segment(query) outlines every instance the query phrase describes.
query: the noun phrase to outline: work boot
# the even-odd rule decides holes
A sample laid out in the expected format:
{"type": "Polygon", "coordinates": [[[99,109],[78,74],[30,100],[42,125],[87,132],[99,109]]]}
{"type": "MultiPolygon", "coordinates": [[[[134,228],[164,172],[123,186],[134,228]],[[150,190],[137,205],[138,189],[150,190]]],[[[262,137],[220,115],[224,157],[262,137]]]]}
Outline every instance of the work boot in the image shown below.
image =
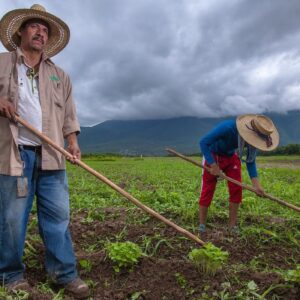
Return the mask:
{"type": "Polygon", "coordinates": [[[28,291],[30,290],[30,286],[27,280],[26,280],[22,278],[22,279],[17,280],[10,282],[6,284],[5,283],[5,288],[9,291],[17,291],[21,290],[28,291]]]}
{"type": "Polygon", "coordinates": [[[70,282],[64,285],[64,289],[66,293],[71,295],[76,299],[84,299],[88,297],[89,297],[90,291],[88,285],[82,280],[78,277],[76,278],[70,282]]]}

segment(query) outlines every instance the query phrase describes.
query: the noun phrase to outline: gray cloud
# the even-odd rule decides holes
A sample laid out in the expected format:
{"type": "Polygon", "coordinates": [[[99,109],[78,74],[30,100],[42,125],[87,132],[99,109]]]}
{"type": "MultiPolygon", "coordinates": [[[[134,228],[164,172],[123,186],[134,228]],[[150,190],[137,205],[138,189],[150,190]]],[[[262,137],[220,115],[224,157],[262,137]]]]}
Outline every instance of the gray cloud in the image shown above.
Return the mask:
{"type": "MultiPolygon", "coordinates": [[[[300,13],[300,2],[296,0],[285,2],[281,0],[234,0],[230,1],[222,0],[191,1],[169,0],[156,1],[150,0],[88,0],[84,2],[77,0],[71,2],[47,0],[40,2],[47,10],[63,19],[69,24],[71,31],[71,41],[64,51],[54,57],[54,61],[69,73],[73,82],[73,91],[82,125],[90,125],[110,119],[142,119],[165,118],[181,116],[220,116],[251,112],[277,111],[277,112],[300,109],[299,92],[300,58],[299,54],[300,36],[298,17],[300,13]]],[[[23,0],[0,4],[0,10],[3,14],[9,10],[33,5],[31,1],[23,0]]]]}

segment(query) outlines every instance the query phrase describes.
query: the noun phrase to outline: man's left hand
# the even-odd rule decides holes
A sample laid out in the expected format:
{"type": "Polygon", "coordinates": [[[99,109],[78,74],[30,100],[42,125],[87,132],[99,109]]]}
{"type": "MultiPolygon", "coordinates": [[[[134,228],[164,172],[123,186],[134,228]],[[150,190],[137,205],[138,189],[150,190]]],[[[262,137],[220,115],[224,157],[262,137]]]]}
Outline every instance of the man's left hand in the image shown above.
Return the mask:
{"type": "Polygon", "coordinates": [[[67,139],[68,143],[68,147],[67,148],[68,152],[73,156],[71,157],[67,157],[67,160],[74,164],[77,164],[77,161],[81,159],[81,151],[79,147],[77,139],[77,135],[75,133],[71,133],[73,134],[68,135],[67,139]]]}

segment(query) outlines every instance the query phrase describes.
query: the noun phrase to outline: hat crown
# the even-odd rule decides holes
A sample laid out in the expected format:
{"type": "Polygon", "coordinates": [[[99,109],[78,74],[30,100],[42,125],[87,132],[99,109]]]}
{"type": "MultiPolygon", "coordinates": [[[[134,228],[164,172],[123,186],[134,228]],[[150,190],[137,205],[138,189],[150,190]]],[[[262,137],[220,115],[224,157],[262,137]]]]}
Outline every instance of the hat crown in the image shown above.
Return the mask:
{"type": "Polygon", "coordinates": [[[47,12],[44,6],[37,4],[33,4],[30,8],[18,9],[13,10],[8,12],[4,15],[0,21],[0,40],[4,46],[8,51],[13,51],[17,49],[21,42],[20,37],[18,34],[18,31],[22,25],[29,20],[33,19],[37,19],[42,20],[48,24],[50,34],[46,44],[43,50],[48,57],[53,56],[61,51],[68,43],[70,36],[70,31],[68,25],[64,21],[52,14],[47,12]]]}
{"type": "Polygon", "coordinates": [[[256,118],[253,118],[253,121],[257,130],[263,134],[268,135],[270,135],[274,130],[274,125],[272,121],[264,116],[256,116],[256,118]]]}
{"type": "Polygon", "coordinates": [[[42,5],[38,4],[34,4],[29,8],[31,9],[41,11],[46,12],[46,10],[42,5]]]}
{"type": "Polygon", "coordinates": [[[237,129],[239,134],[242,138],[244,140],[250,145],[260,150],[265,151],[271,151],[275,149],[279,144],[280,137],[278,132],[272,120],[268,117],[264,115],[250,114],[244,114],[246,115],[241,115],[237,117],[236,122],[237,129]]]}

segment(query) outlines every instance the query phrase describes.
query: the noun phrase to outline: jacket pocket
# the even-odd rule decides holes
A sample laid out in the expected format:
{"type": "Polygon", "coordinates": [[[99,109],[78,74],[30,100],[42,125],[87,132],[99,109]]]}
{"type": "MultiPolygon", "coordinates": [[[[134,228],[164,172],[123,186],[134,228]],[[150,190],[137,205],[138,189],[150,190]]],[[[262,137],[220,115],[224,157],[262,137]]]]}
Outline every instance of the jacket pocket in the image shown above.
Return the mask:
{"type": "Polygon", "coordinates": [[[0,95],[3,96],[8,96],[8,91],[10,84],[10,74],[6,74],[8,75],[0,76],[0,95]]]}

